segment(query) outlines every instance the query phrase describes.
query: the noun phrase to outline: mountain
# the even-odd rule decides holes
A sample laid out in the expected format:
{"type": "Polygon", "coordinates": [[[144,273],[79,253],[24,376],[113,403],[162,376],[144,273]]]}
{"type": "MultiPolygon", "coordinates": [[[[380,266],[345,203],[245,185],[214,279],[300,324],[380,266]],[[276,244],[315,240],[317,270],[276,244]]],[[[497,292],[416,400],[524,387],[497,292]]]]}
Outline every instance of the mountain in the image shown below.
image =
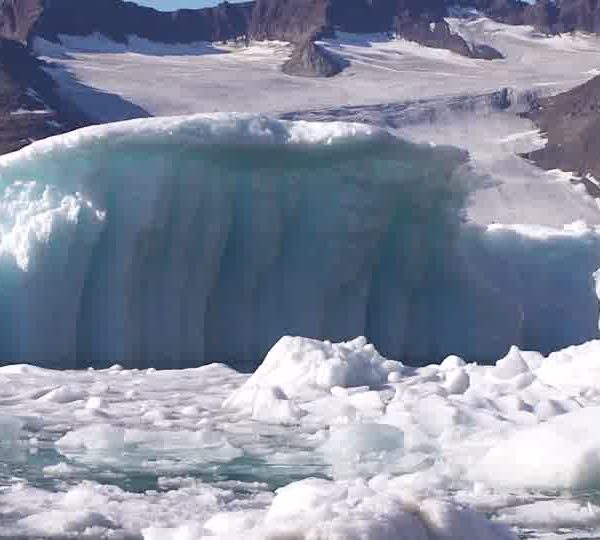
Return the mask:
{"type": "MultiPolygon", "coordinates": [[[[214,8],[180,10],[169,13],[161,12],[132,3],[118,0],[47,0],[43,12],[33,30],[33,35],[51,41],[58,41],[60,34],[85,36],[98,33],[118,42],[127,42],[128,36],[133,35],[153,41],[167,43],[187,43],[199,41],[222,41],[235,39],[280,40],[303,45],[308,39],[333,36],[335,31],[359,33],[390,32],[429,47],[446,49],[465,56],[487,59],[501,58],[501,54],[488,46],[468,43],[460,36],[451,32],[443,17],[449,13],[445,0],[261,0],[237,4],[225,2],[214,8]]],[[[498,0],[488,9],[506,19],[514,19],[509,12],[521,9],[521,4],[510,0],[498,0]]],[[[299,70],[309,76],[319,76],[319,70],[299,70]]],[[[466,5],[471,6],[470,0],[463,0],[466,5]]]]}
{"type": "Polygon", "coordinates": [[[600,31],[600,5],[597,0],[556,0],[555,5],[556,13],[555,30],[559,32],[570,32],[576,30],[582,30],[592,32],[596,32],[600,31]]]}
{"type": "Polygon", "coordinates": [[[168,12],[162,12],[133,3],[120,0],[47,0],[43,12],[35,26],[34,35],[53,41],[61,34],[74,35],[89,35],[98,32],[118,42],[126,42],[129,35],[134,35],[154,41],[166,43],[187,43],[197,41],[221,41],[246,35],[249,27],[253,7],[253,3],[232,4],[225,2],[214,8],[168,12]]]}
{"type": "Polygon", "coordinates": [[[282,69],[285,74],[308,77],[331,77],[342,71],[345,65],[344,61],[338,58],[309,38],[304,43],[297,45],[288,61],[283,64],[282,69]]]}
{"type": "Polygon", "coordinates": [[[118,42],[126,42],[129,35],[166,43],[187,43],[197,41],[222,41],[232,39],[273,39],[302,43],[309,37],[330,35],[337,30],[356,33],[393,32],[431,47],[448,48],[461,54],[472,55],[462,46],[456,46],[459,36],[448,39],[443,32],[433,36],[422,30],[431,23],[440,23],[453,7],[472,8],[500,21],[512,24],[531,24],[544,32],[565,32],[574,30],[597,31],[600,27],[600,5],[594,0],[539,0],[533,5],[517,0],[260,0],[232,4],[227,1],[213,8],[179,10],[172,12],[162,12],[121,0],[4,0],[0,5],[0,37],[24,42],[33,27],[33,34],[55,42],[60,34],[77,35],[102,34],[118,42]]]}
{"type": "Polygon", "coordinates": [[[41,62],[35,58],[27,48],[19,42],[1,38],[0,43],[0,154],[17,150],[35,140],[78,127],[85,123],[80,112],[59,97],[55,83],[51,77],[43,71],[41,62]]]}

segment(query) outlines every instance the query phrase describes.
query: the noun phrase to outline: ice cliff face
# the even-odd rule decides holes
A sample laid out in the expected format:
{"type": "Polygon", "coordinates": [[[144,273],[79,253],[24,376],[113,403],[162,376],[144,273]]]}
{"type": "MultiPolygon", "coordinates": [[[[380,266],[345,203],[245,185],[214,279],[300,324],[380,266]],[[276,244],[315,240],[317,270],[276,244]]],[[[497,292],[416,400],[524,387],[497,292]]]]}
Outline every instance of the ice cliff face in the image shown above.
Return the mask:
{"type": "Polygon", "coordinates": [[[44,141],[0,159],[0,359],[58,367],[101,366],[117,362],[129,366],[183,367],[213,360],[252,367],[283,333],[337,339],[366,334],[388,355],[413,362],[431,361],[451,352],[482,360],[499,356],[512,343],[545,350],[596,336],[598,316],[592,274],[600,265],[600,243],[595,232],[584,228],[560,232],[498,227],[485,231],[461,224],[460,212],[476,177],[470,173],[463,153],[451,149],[412,145],[373,128],[341,123],[319,124],[273,121],[262,117],[221,115],[135,121],[85,129],[44,141]]]}

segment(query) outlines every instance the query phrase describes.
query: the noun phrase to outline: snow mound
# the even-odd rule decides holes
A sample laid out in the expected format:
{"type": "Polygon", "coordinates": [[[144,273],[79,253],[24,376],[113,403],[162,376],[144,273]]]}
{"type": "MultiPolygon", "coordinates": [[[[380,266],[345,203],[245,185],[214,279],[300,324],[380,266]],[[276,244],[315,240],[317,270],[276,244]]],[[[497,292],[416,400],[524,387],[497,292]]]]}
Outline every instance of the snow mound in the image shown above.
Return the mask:
{"type": "Polygon", "coordinates": [[[335,387],[377,387],[388,382],[390,375],[401,372],[404,366],[399,362],[387,360],[378,353],[374,346],[363,337],[347,342],[338,343],[324,342],[306,338],[286,336],[278,341],[269,352],[261,365],[245,384],[224,403],[225,407],[234,406],[241,400],[240,395],[256,388],[267,387],[279,387],[288,397],[301,397],[304,393],[313,389],[328,391],[335,387]]]}
{"type": "Polygon", "coordinates": [[[478,477],[491,485],[506,488],[570,489],[583,489],[598,488],[600,484],[600,434],[593,428],[600,418],[600,407],[589,407],[564,414],[539,425],[516,432],[505,441],[501,442],[487,453],[479,465],[478,477]]]}
{"type": "Polygon", "coordinates": [[[363,538],[371,540],[391,540],[399,538],[410,540],[425,540],[432,537],[445,539],[474,538],[481,540],[511,540],[515,538],[511,531],[503,525],[492,523],[476,512],[440,501],[426,500],[416,506],[407,503],[400,498],[380,493],[371,485],[359,482],[351,483],[346,486],[318,479],[307,479],[279,489],[266,516],[267,530],[278,537],[327,538],[363,538]]]}

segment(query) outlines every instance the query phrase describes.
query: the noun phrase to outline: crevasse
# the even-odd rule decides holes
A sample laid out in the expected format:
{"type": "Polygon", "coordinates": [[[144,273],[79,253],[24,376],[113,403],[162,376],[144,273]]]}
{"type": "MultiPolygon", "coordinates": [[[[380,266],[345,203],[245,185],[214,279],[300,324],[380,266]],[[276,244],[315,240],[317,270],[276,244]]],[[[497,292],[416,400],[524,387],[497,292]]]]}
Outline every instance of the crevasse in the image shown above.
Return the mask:
{"type": "Polygon", "coordinates": [[[378,129],[353,124],[285,122],[258,116],[208,115],[194,117],[140,120],[89,128],[36,143],[17,153],[0,158],[0,362],[25,362],[51,367],[105,366],[116,362],[131,367],[186,367],[216,360],[244,368],[254,367],[282,334],[337,340],[366,334],[386,356],[419,363],[438,359],[451,352],[480,361],[499,357],[512,343],[545,351],[589,339],[597,334],[598,310],[592,275],[600,265],[600,243],[596,231],[584,227],[562,231],[545,231],[498,226],[482,229],[463,222],[461,212],[478,180],[469,168],[466,154],[452,148],[413,145],[378,129]]]}

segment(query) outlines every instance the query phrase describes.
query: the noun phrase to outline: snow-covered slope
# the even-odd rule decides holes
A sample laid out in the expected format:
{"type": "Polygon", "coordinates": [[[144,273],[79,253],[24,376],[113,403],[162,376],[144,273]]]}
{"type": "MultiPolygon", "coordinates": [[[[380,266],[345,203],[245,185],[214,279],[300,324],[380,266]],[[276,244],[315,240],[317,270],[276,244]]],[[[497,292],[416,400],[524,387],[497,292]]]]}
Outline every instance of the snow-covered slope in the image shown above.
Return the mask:
{"type": "MultiPolygon", "coordinates": [[[[580,34],[548,38],[535,34],[531,27],[508,26],[482,18],[473,20],[451,19],[453,27],[465,37],[494,46],[506,55],[505,59],[490,61],[469,59],[447,51],[428,48],[402,40],[390,40],[380,35],[357,35],[341,34],[338,39],[325,42],[329,49],[350,61],[350,66],[340,75],[330,80],[307,80],[284,75],[279,68],[292,52],[288,44],[272,42],[256,42],[248,46],[178,46],[153,44],[132,36],[128,50],[98,35],[85,38],[61,36],[64,49],[36,37],[35,48],[40,55],[50,58],[56,65],[55,75],[64,85],[65,94],[70,95],[70,76],[96,90],[116,94],[154,115],[166,115],[221,111],[276,113],[334,106],[378,104],[453,95],[478,94],[506,87],[546,92],[569,88],[589,79],[598,67],[597,63],[600,41],[596,36],[580,34]]],[[[72,95],[94,113],[94,92],[72,95]]],[[[96,120],[118,120],[105,111],[100,111],[96,120]]]]}

